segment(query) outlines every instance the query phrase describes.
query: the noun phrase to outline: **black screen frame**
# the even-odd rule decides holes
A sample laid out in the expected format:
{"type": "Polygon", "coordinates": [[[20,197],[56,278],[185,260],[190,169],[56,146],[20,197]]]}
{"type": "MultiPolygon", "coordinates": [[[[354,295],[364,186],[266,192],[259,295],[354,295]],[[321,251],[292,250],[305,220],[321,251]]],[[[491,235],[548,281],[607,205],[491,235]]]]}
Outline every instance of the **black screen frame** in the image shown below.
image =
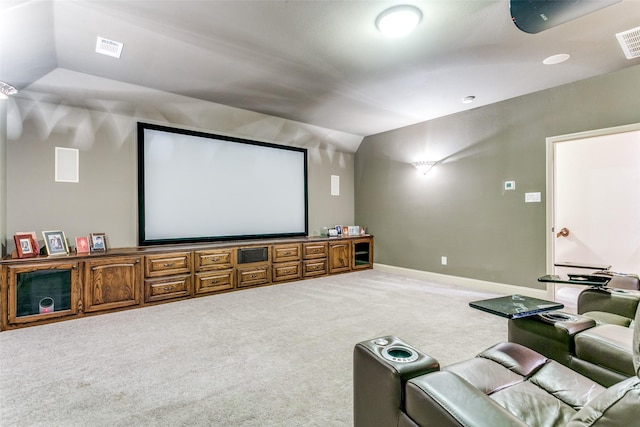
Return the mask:
{"type": "Polygon", "coordinates": [[[263,141],[240,138],[206,132],[147,123],[137,122],[138,195],[138,244],[141,246],[224,241],[229,240],[267,239],[291,237],[308,237],[309,222],[308,201],[308,158],[307,149],[298,147],[282,145],[263,141]],[[304,231],[298,232],[255,234],[250,233],[242,234],[170,238],[162,238],[154,239],[146,237],[145,216],[146,209],[145,202],[145,130],[151,130],[221,140],[234,143],[258,146],[273,149],[299,152],[303,154],[304,192],[304,231]]]}

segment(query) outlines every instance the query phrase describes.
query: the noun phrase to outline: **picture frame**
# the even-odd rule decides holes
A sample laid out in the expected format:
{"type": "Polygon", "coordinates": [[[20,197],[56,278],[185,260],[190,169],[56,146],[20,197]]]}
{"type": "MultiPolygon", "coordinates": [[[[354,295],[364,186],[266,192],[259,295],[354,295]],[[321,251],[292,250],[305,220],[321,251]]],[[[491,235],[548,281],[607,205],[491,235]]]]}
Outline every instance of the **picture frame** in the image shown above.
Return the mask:
{"type": "Polygon", "coordinates": [[[19,231],[14,234],[19,235],[24,235],[26,234],[31,235],[32,239],[32,246],[34,251],[36,255],[40,255],[40,248],[37,235],[35,231],[32,231],[24,232],[19,231]]]}
{"type": "Polygon", "coordinates": [[[107,250],[107,246],[106,235],[105,233],[90,233],[90,242],[91,252],[103,252],[107,250]]]}
{"type": "Polygon", "coordinates": [[[62,230],[53,230],[51,231],[44,231],[42,232],[44,239],[46,249],[49,256],[58,255],[69,255],[68,247],[65,235],[62,230]]]}
{"type": "Polygon", "coordinates": [[[87,236],[81,236],[75,238],[76,246],[76,253],[79,254],[85,254],[90,252],[90,245],[89,240],[87,236]]]}
{"type": "Polygon", "coordinates": [[[20,234],[15,234],[14,239],[17,253],[19,258],[36,257],[39,253],[39,251],[36,251],[33,241],[33,235],[25,233],[20,234]]]}

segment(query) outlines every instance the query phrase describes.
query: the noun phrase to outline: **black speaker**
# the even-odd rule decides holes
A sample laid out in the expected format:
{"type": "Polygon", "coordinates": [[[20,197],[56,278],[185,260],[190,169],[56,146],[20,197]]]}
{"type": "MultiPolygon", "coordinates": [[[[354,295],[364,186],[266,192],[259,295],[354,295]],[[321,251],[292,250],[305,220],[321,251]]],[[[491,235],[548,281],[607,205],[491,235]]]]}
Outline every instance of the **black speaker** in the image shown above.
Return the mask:
{"type": "Polygon", "coordinates": [[[575,19],[621,1],[622,0],[570,0],[510,0],[510,10],[513,21],[518,28],[525,32],[534,34],[575,19]]]}
{"type": "Polygon", "coordinates": [[[259,262],[263,262],[268,261],[268,247],[259,247],[257,248],[252,248],[238,249],[237,256],[237,261],[239,264],[248,263],[259,262]]]}

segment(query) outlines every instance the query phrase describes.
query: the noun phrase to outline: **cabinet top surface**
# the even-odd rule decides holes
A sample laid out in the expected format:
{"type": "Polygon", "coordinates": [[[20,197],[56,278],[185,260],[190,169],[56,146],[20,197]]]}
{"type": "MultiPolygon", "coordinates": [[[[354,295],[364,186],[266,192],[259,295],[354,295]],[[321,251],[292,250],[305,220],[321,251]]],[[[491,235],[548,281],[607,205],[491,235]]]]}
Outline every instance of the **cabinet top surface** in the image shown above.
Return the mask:
{"type": "Polygon", "coordinates": [[[189,243],[113,248],[104,251],[86,254],[77,254],[71,251],[68,255],[40,256],[25,258],[14,258],[7,256],[0,261],[0,265],[7,264],[37,262],[61,262],[73,260],[99,258],[110,256],[122,256],[141,255],[139,256],[185,251],[189,251],[208,250],[222,248],[233,248],[298,243],[329,242],[354,240],[364,238],[372,238],[373,236],[369,234],[364,235],[331,237],[314,236],[285,238],[240,240],[234,240],[214,242],[198,243],[189,243]]]}

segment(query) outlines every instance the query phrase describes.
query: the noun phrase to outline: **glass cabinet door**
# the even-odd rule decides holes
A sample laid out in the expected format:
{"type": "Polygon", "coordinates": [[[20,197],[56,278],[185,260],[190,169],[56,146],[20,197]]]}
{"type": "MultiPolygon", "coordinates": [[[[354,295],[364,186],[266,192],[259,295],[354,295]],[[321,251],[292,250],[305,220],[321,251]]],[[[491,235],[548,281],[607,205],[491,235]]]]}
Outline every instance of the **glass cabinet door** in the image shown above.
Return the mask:
{"type": "Polygon", "coordinates": [[[49,263],[8,266],[8,307],[9,323],[24,323],[56,317],[72,315],[78,313],[78,262],[64,262],[62,263],[49,263]]]}

